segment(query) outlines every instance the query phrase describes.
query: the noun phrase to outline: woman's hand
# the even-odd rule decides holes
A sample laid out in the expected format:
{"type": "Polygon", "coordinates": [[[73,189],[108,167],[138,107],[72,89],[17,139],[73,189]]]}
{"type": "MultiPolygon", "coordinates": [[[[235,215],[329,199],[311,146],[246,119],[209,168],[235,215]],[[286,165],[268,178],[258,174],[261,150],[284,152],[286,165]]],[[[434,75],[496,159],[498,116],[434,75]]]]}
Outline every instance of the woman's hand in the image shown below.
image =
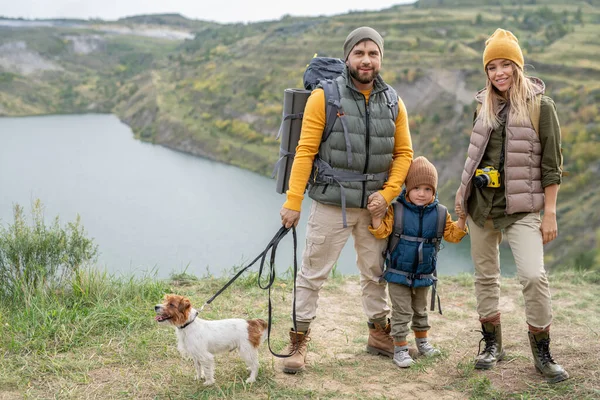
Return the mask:
{"type": "Polygon", "coordinates": [[[462,208],[463,197],[460,191],[460,187],[459,187],[456,193],[455,200],[455,212],[458,217],[466,219],[466,213],[462,208]]]}
{"type": "Polygon", "coordinates": [[[542,222],[540,228],[542,235],[543,240],[543,244],[546,244],[554,240],[558,236],[557,226],[556,213],[549,213],[545,212],[542,218],[542,222]]]}
{"type": "Polygon", "coordinates": [[[459,219],[457,221],[457,225],[461,230],[465,231],[466,225],[466,217],[459,217],[459,219]]]}

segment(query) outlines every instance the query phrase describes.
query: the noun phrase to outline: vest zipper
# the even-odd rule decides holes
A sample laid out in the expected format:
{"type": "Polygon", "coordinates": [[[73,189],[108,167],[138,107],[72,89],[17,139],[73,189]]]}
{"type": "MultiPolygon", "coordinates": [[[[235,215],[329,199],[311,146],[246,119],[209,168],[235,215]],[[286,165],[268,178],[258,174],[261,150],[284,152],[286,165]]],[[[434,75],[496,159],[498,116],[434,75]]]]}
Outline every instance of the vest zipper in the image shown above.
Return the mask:
{"type": "Polygon", "coordinates": [[[366,174],[368,169],[369,160],[370,140],[370,128],[369,124],[370,118],[370,113],[369,106],[370,105],[366,104],[366,135],[365,139],[366,149],[366,159],[363,173],[366,174]]]}
{"type": "MultiPolygon", "coordinates": [[[[508,134],[507,129],[508,125],[506,124],[503,131],[504,135],[503,138],[501,158],[499,168],[499,172],[502,166],[502,172],[500,178],[503,182],[504,188],[504,192],[506,204],[505,208],[503,212],[505,217],[509,215],[507,211],[509,207],[509,199],[505,177],[506,175],[505,163],[505,159],[507,152],[507,146],[508,142],[507,137],[508,134]]],[[[508,122],[508,115],[506,120],[508,122]]]]}
{"type": "MultiPolygon", "coordinates": [[[[370,144],[369,135],[370,137],[369,130],[369,124],[370,116],[369,103],[367,103],[365,98],[366,116],[366,133],[365,137],[366,153],[365,165],[363,170],[363,174],[367,173],[369,161],[369,152],[370,144]]],[[[362,181],[362,185],[361,208],[366,208],[366,185],[367,185],[366,181],[362,181]]]]}
{"type": "MultiPolygon", "coordinates": [[[[509,202],[509,198],[507,188],[507,183],[505,179],[506,174],[506,170],[505,165],[503,165],[501,179],[504,180],[504,191],[505,199],[506,203],[504,211],[504,217],[508,216],[509,202]]],[[[507,130],[508,126],[508,121],[509,115],[508,117],[508,113],[505,120],[505,124],[503,132],[502,154],[502,158],[505,158],[507,154],[508,138],[508,134],[507,130]]],[[[506,161],[501,159],[501,163],[502,162],[506,161]]]]}
{"type": "MultiPolygon", "coordinates": [[[[424,207],[420,205],[419,214],[419,226],[418,233],[417,237],[422,237],[423,216],[424,212],[424,207]]],[[[418,267],[418,250],[414,261],[413,262],[413,275],[417,275],[416,274],[418,267]]],[[[411,287],[415,283],[413,279],[411,287]]]]}

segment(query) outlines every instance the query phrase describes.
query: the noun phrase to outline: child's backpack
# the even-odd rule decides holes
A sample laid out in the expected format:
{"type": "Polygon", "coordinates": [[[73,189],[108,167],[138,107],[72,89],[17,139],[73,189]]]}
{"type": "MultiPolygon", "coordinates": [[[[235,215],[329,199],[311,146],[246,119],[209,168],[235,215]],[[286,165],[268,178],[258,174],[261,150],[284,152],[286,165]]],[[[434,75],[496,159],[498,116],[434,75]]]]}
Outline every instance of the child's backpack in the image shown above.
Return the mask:
{"type": "MultiPolygon", "coordinates": [[[[387,259],[392,254],[399,242],[404,232],[404,205],[398,201],[394,201],[391,205],[394,209],[394,224],[392,234],[389,236],[387,248],[385,255],[387,259]]],[[[446,224],[447,207],[439,203],[437,205],[437,213],[436,244],[436,253],[439,251],[441,242],[442,241],[446,224]]],[[[432,286],[430,311],[434,311],[435,307],[435,300],[437,296],[439,314],[442,314],[441,304],[437,290],[437,271],[433,270],[434,282],[432,286]]]]}
{"type": "MultiPolygon", "coordinates": [[[[319,57],[315,55],[305,70],[303,78],[304,89],[284,89],[283,117],[277,137],[281,137],[280,152],[280,157],[275,165],[272,176],[277,175],[276,188],[277,193],[285,193],[289,186],[289,179],[296,149],[300,136],[304,109],[311,92],[320,84],[324,90],[326,109],[326,124],[322,138],[322,142],[327,140],[338,117],[343,117],[344,113],[340,103],[340,94],[335,79],[342,74],[345,68],[345,62],[339,58],[319,57]]],[[[395,121],[398,111],[396,106],[392,110],[395,121]]],[[[391,97],[390,91],[384,91],[386,97],[391,97]]],[[[388,98],[389,104],[394,103],[394,99],[388,98]]],[[[346,125],[342,119],[344,131],[346,131],[346,125]]]]}

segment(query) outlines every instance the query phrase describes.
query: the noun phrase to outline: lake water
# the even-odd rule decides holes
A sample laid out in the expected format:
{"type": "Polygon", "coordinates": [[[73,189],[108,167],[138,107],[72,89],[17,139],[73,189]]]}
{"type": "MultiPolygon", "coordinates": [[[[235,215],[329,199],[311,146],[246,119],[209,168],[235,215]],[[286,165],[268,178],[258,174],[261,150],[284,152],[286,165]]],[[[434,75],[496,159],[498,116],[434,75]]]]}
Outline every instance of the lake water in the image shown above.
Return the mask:
{"type": "MultiPolygon", "coordinates": [[[[6,225],[12,221],[12,210],[15,203],[23,205],[28,213],[34,199],[40,199],[45,207],[45,216],[49,219],[58,215],[62,223],[73,221],[78,213],[86,230],[99,247],[99,267],[113,273],[134,274],[155,273],[159,278],[184,271],[201,277],[209,272],[214,275],[229,275],[234,267],[245,265],[261,252],[280,227],[279,211],[285,196],[275,193],[275,181],[248,171],[135,140],[130,129],[113,115],[85,115],[14,118],[0,118],[0,224],[6,225]]],[[[449,275],[473,271],[468,239],[457,245],[446,243],[440,255],[438,270],[441,275],[449,275]]],[[[290,232],[278,249],[276,264],[280,273],[292,265],[292,236],[290,232]]],[[[357,274],[352,239],[342,252],[337,269],[341,274],[357,274]]],[[[310,203],[307,198],[298,230],[298,263],[304,244],[305,226],[310,203]]],[[[503,249],[501,255],[504,275],[513,275],[515,270],[510,251],[503,249]]]]}

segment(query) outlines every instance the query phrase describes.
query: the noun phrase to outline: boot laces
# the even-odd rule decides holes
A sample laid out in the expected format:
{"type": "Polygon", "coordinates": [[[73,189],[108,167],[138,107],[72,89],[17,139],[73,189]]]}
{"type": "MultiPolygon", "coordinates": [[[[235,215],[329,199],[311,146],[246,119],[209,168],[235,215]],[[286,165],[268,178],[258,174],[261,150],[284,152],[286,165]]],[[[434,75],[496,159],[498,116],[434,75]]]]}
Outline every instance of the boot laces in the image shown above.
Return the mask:
{"type": "Polygon", "coordinates": [[[303,354],[303,351],[300,351],[307,348],[308,342],[309,342],[311,338],[304,334],[300,340],[293,340],[291,344],[291,347],[292,353],[297,353],[303,354]]]}
{"type": "Polygon", "coordinates": [[[394,340],[392,336],[390,335],[391,329],[391,325],[388,323],[386,326],[381,329],[383,332],[385,336],[385,340],[388,342],[393,344],[394,340]]]}
{"type": "Polygon", "coordinates": [[[385,338],[386,342],[393,344],[394,343],[394,339],[393,338],[389,333],[385,333],[385,338]]]}
{"type": "Polygon", "coordinates": [[[388,324],[384,327],[377,324],[376,324],[374,328],[374,332],[380,333],[380,335],[377,335],[383,337],[386,342],[393,344],[394,340],[392,336],[390,335],[391,329],[390,325],[388,324]]]}
{"type": "Polygon", "coordinates": [[[495,333],[493,332],[487,332],[483,330],[482,331],[478,332],[481,332],[483,336],[479,343],[478,355],[480,355],[486,353],[493,353],[497,344],[496,341],[495,333]],[[485,344],[483,352],[481,350],[481,346],[482,342],[485,342],[485,344]]]}
{"type": "Polygon", "coordinates": [[[546,339],[542,339],[536,342],[541,363],[545,365],[549,363],[555,364],[555,361],[554,361],[550,351],[549,344],[550,346],[550,339],[548,338],[546,339]]]}

